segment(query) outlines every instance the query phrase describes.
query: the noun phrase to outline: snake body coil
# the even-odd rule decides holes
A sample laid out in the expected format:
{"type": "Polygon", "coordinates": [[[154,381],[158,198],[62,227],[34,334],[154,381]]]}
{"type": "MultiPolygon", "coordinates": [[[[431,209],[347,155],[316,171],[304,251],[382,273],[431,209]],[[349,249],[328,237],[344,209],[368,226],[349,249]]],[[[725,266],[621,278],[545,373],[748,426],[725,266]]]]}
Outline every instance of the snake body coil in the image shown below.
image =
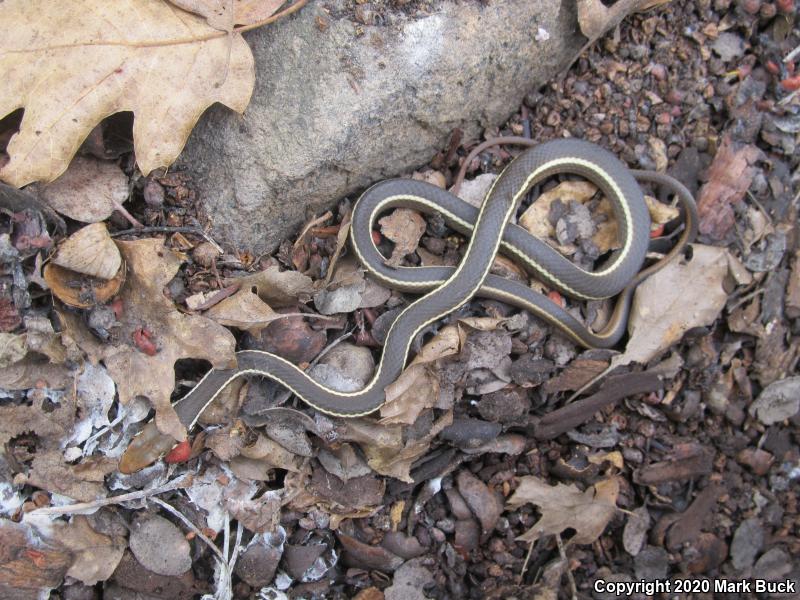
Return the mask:
{"type": "MultiPolygon", "coordinates": [[[[237,353],[238,368],[230,370],[212,370],[174,406],[182,423],[191,429],[203,409],[236,377],[252,374],[268,377],[286,386],[310,406],[329,415],[345,417],[363,416],[380,408],[384,402],[384,388],[398,377],[405,365],[413,338],[430,324],[456,310],[477,295],[499,299],[531,311],[555,324],[584,346],[612,346],[623,334],[632,292],[636,284],[660,265],[640,272],[648,248],[650,224],[649,214],[636,178],[613,155],[593,144],[572,139],[552,141],[533,147],[512,161],[494,182],[480,210],[437,188],[414,180],[387,180],[368,189],[354,206],[351,237],[354,250],[368,272],[384,284],[397,289],[425,294],[405,308],[390,327],[374,377],[362,391],[340,393],[316,382],[294,364],[274,354],[250,350],[237,353]],[[598,186],[614,206],[622,246],[599,272],[589,272],[579,268],[543,242],[510,222],[522,199],[532,187],[551,176],[563,173],[579,174],[598,186]],[[396,268],[386,265],[370,235],[378,213],[400,205],[428,212],[440,212],[451,227],[472,236],[459,267],[396,268]],[[533,273],[566,294],[577,298],[603,298],[622,292],[610,324],[600,333],[591,333],[565,310],[523,285],[488,274],[500,248],[533,273]]],[[[687,221],[682,240],[683,245],[695,234],[692,196],[683,189],[682,195],[687,221]]],[[[675,248],[666,259],[677,253],[675,248]]]]}

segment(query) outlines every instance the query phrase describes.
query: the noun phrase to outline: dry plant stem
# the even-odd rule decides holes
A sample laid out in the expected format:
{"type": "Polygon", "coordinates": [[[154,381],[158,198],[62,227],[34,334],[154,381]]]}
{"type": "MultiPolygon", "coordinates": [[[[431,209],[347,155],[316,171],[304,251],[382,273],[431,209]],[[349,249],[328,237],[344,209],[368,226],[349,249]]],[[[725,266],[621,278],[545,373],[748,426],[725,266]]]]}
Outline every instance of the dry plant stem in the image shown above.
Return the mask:
{"type": "Polygon", "coordinates": [[[635,394],[652,392],[662,388],[663,383],[658,375],[648,372],[639,372],[611,377],[598,392],[580,401],[565,406],[549,413],[540,420],[534,427],[534,437],[541,441],[552,439],[587,421],[599,410],[615,403],[624,398],[635,394]]]}
{"type": "Polygon", "coordinates": [[[529,544],[529,548],[527,553],[520,573],[518,577],[518,585],[522,585],[523,580],[528,567],[529,562],[534,548],[535,542],[531,541],[529,544]]]}
{"type": "Polygon", "coordinates": [[[518,136],[502,136],[489,139],[476,146],[467,156],[464,160],[450,190],[452,194],[457,195],[463,182],[470,163],[475,157],[489,147],[506,144],[527,147],[533,147],[540,144],[532,139],[518,136]]]}
{"type": "MultiPolygon", "coordinates": [[[[352,336],[353,330],[351,330],[341,336],[332,341],[326,348],[324,348],[310,364],[309,367],[313,367],[331,350],[336,346],[347,339],[352,336]]],[[[302,316],[307,316],[303,314],[302,316]]]]}
{"type": "Polygon", "coordinates": [[[151,500],[179,519],[199,538],[204,541],[219,559],[225,564],[227,564],[227,559],[221,550],[198,528],[186,517],[179,511],[167,503],[158,498],[154,497],[151,500]]]}
{"type": "Polygon", "coordinates": [[[777,104],[780,106],[784,106],[784,105],[788,104],[794,100],[794,98],[800,94],[800,89],[799,89],[792,92],[788,95],[780,100],[777,104]]]}
{"type": "Polygon", "coordinates": [[[84,445],[84,456],[86,456],[86,445],[91,443],[110,432],[125,419],[126,413],[120,411],[120,414],[108,425],[100,429],[92,435],[87,439],[84,445]]]}
{"type": "Polygon", "coordinates": [[[566,572],[572,594],[572,600],[577,600],[577,587],[569,564],[569,560],[566,554],[564,545],[562,540],[560,534],[556,534],[555,536],[561,558],[566,564],[566,572]]]}
{"type": "Polygon", "coordinates": [[[322,223],[326,221],[332,217],[331,211],[327,211],[322,215],[314,219],[307,224],[301,232],[297,238],[293,245],[293,249],[296,249],[302,242],[311,229],[322,223]]]}
{"type": "Polygon", "coordinates": [[[232,554],[228,564],[229,564],[229,570],[232,572],[241,550],[242,549],[241,542],[243,535],[243,526],[241,521],[237,521],[237,531],[236,538],[232,554]]]}
{"type": "Polygon", "coordinates": [[[774,221],[772,217],[761,203],[750,190],[747,190],[746,193],[749,199],[753,202],[764,217],[767,221],[770,226],[774,226],[774,221]]]}
{"type": "MultiPolygon", "coordinates": [[[[75,503],[70,505],[54,507],[43,507],[34,510],[27,514],[34,515],[59,515],[80,513],[84,511],[96,509],[105,506],[118,504],[129,501],[145,498],[184,487],[191,483],[192,476],[190,474],[174,479],[159,487],[120,495],[103,498],[90,502],[75,503]]],[[[154,502],[159,499],[153,498],[154,502]]]]}
{"type": "Polygon", "coordinates": [[[195,311],[201,311],[209,309],[223,300],[228,297],[239,291],[241,284],[239,283],[235,283],[226,287],[225,287],[217,292],[210,298],[195,308],[195,311]]]}
{"type": "Polygon", "coordinates": [[[340,228],[337,234],[337,243],[334,253],[331,257],[329,263],[325,279],[325,285],[327,286],[331,281],[334,271],[335,266],[340,256],[350,230],[352,214],[352,211],[348,210],[339,225],[340,228]]]}
{"type": "Polygon", "coordinates": [[[799,55],[800,55],[800,45],[796,46],[793,50],[789,52],[783,60],[783,62],[788,64],[788,63],[792,61],[799,55]]]}
{"type": "Polygon", "coordinates": [[[135,228],[114,232],[109,235],[113,238],[128,235],[159,233],[180,233],[193,234],[202,237],[213,246],[221,254],[225,251],[205,232],[201,229],[196,227],[182,226],[140,226],[135,228]]]}
{"type": "Polygon", "coordinates": [[[129,212],[121,203],[112,200],[112,204],[115,210],[121,214],[133,227],[140,228],[145,226],[140,222],[132,215],[129,212]]]}
{"type": "Polygon", "coordinates": [[[595,376],[577,390],[573,392],[573,394],[569,396],[565,402],[565,404],[572,404],[579,396],[599,382],[615,369],[615,367],[610,365],[607,368],[595,376]]]}
{"type": "Polygon", "coordinates": [[[757,288],[751,292],[744,295],[740,297],[733,303],[729,306],[728,311],[731,312],[738,308],[743,304],[749,301],[759,295],[761,295],[765,292],[764,288],[757,288]]]}
{"type": "Polygon", "coordinates": [[[233,555],[230,560],[226,559],[229,553],[230,535],[230,515],[225,511],[223,547],[222,552],[211,539],[206,536],[184,515],[169,504],[157,498],[152,498],[153,501],[180,520],[200,539],[205,542],[218,559],[220,574],[217,580],[217,588],[214,597],[219,600],[228,600],[233,597],[231,576],[233,571],[233,566],[238,556],[238,550],[242,535],[242,526],[240,522],[237,531],[237,537],[233,555]]]}

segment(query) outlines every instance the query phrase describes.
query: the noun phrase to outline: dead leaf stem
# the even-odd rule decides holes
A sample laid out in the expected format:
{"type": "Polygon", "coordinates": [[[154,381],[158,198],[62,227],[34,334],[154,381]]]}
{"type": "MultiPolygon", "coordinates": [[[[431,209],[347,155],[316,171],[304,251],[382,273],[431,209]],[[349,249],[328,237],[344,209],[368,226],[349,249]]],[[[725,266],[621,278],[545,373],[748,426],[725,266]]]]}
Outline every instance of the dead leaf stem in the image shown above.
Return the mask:
{"type": "MultiPolygon", "coordinates": [[[[184,523],[198,538],[202,540],[223,563],[227,564],[228,561],[221,550],[217,547],[215,543],[211,540],[184,515],[168,503],[154,496],[151,501],[157,504],[184,523]]],[[[226,517],[226,523],[229,521],[226,517]]]]}
{"type": "Polygon", "coordinates": [[[32,516],[37,515],[61,515],[81,513],[85,511],[91,511],[106,506],[119,504],[130,501],[145,498],[181,488],[186,487],[191,484],[193,478],[192,474],[188,474],[181,477],[176,478],[159,487],[113,496],[102,498],[89,502],[83,502],[60,506],[43,507],[34,510],[27,514],[32,516]]]}
{"type": "Polygon", "coordinates": [[[204,231],[198,227],[184,226],[142,226],[111,233],[110,236],[113,238],[128,235],[162,233],[180,233],[193,234],[204,238],[209,243],[221,254],[225,251],[204,231]]]}
{"type": "Polygon", "coordinates": [[[662,388],[663,384],[660,377],[656,374],[645,371],[611,377],[598,392],[584,399],[556,410],[546,415],[536,424],[534,437],[541,441],[552,439],[572,429],[585,422],[598,411],[625,398],[635,394],[652,392],[662,388]]]}
{"type": "Polygon", "coordinates": [[[577,600],[578,597],[577,592],[577,586],[569,562],[561,535],[557,533],[555,537],[559,551],[560,556],[566,565],[565,568],[568,580],[570,584],[571,596],[572,600],[577,600]]]}

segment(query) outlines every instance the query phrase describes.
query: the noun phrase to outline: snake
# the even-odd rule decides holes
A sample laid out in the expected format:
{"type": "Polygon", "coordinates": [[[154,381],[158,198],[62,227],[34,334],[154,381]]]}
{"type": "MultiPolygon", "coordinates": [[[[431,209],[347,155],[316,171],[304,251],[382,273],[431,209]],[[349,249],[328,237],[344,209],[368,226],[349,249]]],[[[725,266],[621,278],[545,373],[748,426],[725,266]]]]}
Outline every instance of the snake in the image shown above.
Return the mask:
{"type": "Polygon", "coordinates": [[[418,334],[478,296],[499,300],[524,309],[552,324],[583,347],[613,348],[624,335],[634,289],[640,282],[680,254],[696,235],[697,212],[692,195],[681,183],[662,173],[629,170],[612,153],[593,143],[575,139],[559,139],[534,145],[512,160],[494,180],[479,209],[444,190],[425,182],[410,179],[388,179],[372,186],[362,194],[353,207],[350,237],[354,253],[367,273],[383,285],[404,292],[423,294],[404,308],[390,326],[373,377],[360,391],[339,391],[322,385],[293,363],[273,353],[254,350],[238,351],[236,369],[211,369],[192,390],[173,405],[181,422],[190,430],[204,409],[236,378],[248,375],[264,376],[282,384],[312,408],[334,417],[356,417],[368,415],[381,408],[385,401],[384,389],[395,381],[405,367],[413,340],[418,334]],[[589,271],[577,266],[550,245],[511,222],[524,198],[538,185],[554,175],[578,175],[595,184],[611,202],[622,244],[597,271],[589,271]],[[398,267],[390,265],[379,251],[371,234],[379,214],[400,207],[440,214],[451,228],[470,237],[459,266],[398,267]],[[490,273],[496,256],[501,252],[513,258],[526,270],[563,294],[579,299],[601,299],[620,294],[611,317],[604,329],[593,333],[562,306],[521,283],[490,273]],[[639,181],[646,181],[670,187],[682,203],[685,223],[679,241],[660,261],[642,270],[650,242],[650,216],[639,181]]]}
{"type": "MultiPolygon", "coordinates": [[[[237,351],[237,368],[211,370],[185,395],[172,404],[180,422],[190,431],[202,413],[234,379],[249,375],[264,376],[281,384],[317,411],[335,417],[360,417],[377,411],[386,403],[385,388],[397,379],[405,367],[414,338],[476,297],[486,297],[508,303],[544,319],[578,344],[590,348],[612,348],[624,337],[635,288],[645,279],[687,251],[697,232],[698,213],[692,194],[679,181],[663,173],[628,169],[612,153],[590,142],[574,139],[560,139],[538,144],[527,138],[503,137],[482,142],[468,155],[456,180],[458,186],[471,159],[482,149],[499,143],[531,146],[510,162],[494,180],[479,209],[431,183],[409,179],[389,179],[369,187],[354,204],[349,235],[353,252],[369,275],[383,285],[399,291],[423,294],[399,312],[386,334],[381,355],[372,378],[362,390],[347,392],[325,387],[292,362],[276,354],[255,350],[237,351]],[[547,243],[512,222],[523,200],[539,185],[555,175],[578,175],[595,184],[612,204],[621,246],[595,271],[583,270],[547,243]],[[371,234],[379,215],[393,208],[409,208],[428,214],[438,214],[453,229],[469,238],[458,266],[394,266],[385,260],[371,234]],[[511,256],[524,270],[565,295],[586,301],[618,296],[609,322],[599,331],[592,331],[558,303],[520,282],[490,273],[497,254],[511,256]],[[650,216],[639,182],[648,182],[671,190],[682,206],[683,224],[678,239],[659,260],[642,269],[650,246],[650,216]]],[[[152,420],[136,435],[123,455],[119,469],[124,473],[138,470],[175,445],[172,437],[161,434],[152,420]],[[148,462],[138,463],[144,455],[148,462]]]]}

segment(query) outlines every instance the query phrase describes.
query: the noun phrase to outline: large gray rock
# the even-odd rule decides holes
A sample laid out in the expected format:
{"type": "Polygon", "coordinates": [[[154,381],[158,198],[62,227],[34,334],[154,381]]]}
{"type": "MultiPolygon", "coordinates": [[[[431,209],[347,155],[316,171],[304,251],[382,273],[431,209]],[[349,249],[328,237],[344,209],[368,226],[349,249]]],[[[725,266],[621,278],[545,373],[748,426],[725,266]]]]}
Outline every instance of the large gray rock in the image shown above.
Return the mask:
{"type": "Polygon", "coordinates": [[[578,31],[573,1],[531,0],[433,0],[411,6],[428,5],[429,11],[392,9],[399,2],[380,0],[358,5],[352,0],[312,1],[296,15],[246,35],[256,57],[256,89],[243,118],[217,105],[205,114],[192,135],[180,161],[193,172],[203,206],[214,222],[215,235],[228,245],[257,252],[270,250],[302,224],[308,213],[333,205],[338,199],[372,183],[426,163],[445,146],[453,128],[462,128],[467,136],[477,137],[484,128],[500,124],[518,108],[525,93],[547,81],[573,60],[585,39],[578,31]],[[356,21],[352,10],[355,6],[375,24],[365,25],[356,21]]]}

